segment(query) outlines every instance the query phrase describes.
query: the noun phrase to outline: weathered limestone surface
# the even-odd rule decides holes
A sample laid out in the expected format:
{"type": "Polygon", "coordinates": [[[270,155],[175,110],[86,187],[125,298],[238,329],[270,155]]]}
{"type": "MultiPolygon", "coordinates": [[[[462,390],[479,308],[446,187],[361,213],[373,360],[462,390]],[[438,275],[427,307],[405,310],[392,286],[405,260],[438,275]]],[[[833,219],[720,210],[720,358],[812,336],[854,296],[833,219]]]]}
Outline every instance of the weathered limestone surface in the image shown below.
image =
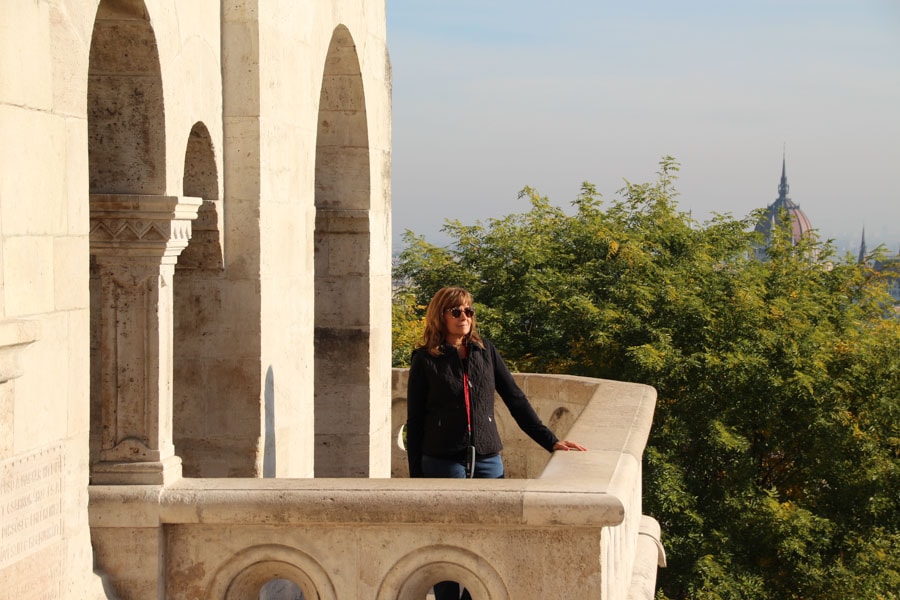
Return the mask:
{"type": "Polygon", "coordinates": [[[89,483],[171,486],[183,476],[310,477],[315,473],[316,435],[357,449],[350,460],[332,468],[333,475],[387,476],[390,463],[390,216],[390,71],[387,58],[384,3],[355,0],[278,1],[62,0],[0,4],[0,318],[0,598],[100,598],[108,595],[94,570],[135,548],[145,571],[135,578],[136,589],[157,588],[160,532],[156,524],[111,546],[92,545],[88,513],[89,483]],[[344,368],[358,382],[349,405],[331,401],[339,387],[315,376],[316,330],[355,334],[349,351],[365,360],[344,368]],[[317,230],[318,207],[361,212],[364,225],[346,244],[341,233],[317,230]],[[357,313],[318,323],[317,292],[331,286],[357,313]],[[350,428],[316,432],[315,417],[349,409],[361,416],[350,428]],[[329,249],[329,263],[316,267],[316,240],[329,249]]]}

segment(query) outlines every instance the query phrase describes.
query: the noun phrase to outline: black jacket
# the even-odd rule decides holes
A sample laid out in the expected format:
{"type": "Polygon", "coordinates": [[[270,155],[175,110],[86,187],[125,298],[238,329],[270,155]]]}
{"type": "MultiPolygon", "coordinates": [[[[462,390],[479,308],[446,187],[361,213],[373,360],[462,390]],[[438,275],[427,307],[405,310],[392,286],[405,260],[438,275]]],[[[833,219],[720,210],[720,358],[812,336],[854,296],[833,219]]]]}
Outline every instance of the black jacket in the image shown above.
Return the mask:
{"type": "MultiPolygon", "coordinates": [[[[444,345],[440,356],[435,357],[424,349],[414,350],[409,371],[407,395],[407,451],[411,477],[422,477],[421,458],[423,454],[440,458],[463,458],[467,444],[467,422],[463,384],[464,362],[452,346],[444,345]]],[[[521,429],[549,452],[558,439],[541,421],[522,390],[518,387],[493,344],[484,339],[485,348],[469,343],[466,365],[470,386],[473,437],[477,455],[494,456],[502,450],[502,444],[494,417],[494,391],[498,393],[521,429]]]]}

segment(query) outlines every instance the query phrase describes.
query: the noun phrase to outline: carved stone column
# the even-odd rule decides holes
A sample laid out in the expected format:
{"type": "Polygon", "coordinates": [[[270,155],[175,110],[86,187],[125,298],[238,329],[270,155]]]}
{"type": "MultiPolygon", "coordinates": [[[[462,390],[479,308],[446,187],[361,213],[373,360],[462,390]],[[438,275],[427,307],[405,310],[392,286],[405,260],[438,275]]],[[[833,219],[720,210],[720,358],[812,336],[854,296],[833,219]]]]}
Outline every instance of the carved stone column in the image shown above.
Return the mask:
{"type": "Polygon", "coordinates": [[[95,194],[90,197],[90,239],[92,282],[92,330],[94,350],[92,369],[92,443],[92,454],[91,481],[95,484],[165,484],[181,478],[181,459],[175,455],[172,432],[173,314],[172,279],[177,258],[187,245],[191,234],[191,221],[196,218],[201,199],[189,197],[95,194]]]}

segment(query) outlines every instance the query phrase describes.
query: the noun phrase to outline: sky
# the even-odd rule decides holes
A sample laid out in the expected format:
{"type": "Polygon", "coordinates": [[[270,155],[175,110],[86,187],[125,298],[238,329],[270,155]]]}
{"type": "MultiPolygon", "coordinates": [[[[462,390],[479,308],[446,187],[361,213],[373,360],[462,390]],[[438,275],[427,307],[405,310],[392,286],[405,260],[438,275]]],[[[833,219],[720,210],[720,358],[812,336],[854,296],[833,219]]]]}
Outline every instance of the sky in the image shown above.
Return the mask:
{"type": "Polygon", "coordinates": [[[717,212],[741,218],[776,200],[784,156],[791,199],[800,206],[823,239],[834,239],[840,250],[857,251],[863,227],[868,247],[885,242],[893,254],[900,246],[900,0],[750,0],[742,3],[717,0],[556,0],[387,0],[388,45],[393,75],[392,246],[399,251],[405,229],[441,246],[450,240],[440,230],[448,217],[469,225],[530,209],[517,193],[529,185],[558,206],[569,207],[584,181],[594,184],[605,198],[613,199],[626,182],[653,182],[662,156],[671,155],[680,163],[678,207],[702,223],[717,212]]]}

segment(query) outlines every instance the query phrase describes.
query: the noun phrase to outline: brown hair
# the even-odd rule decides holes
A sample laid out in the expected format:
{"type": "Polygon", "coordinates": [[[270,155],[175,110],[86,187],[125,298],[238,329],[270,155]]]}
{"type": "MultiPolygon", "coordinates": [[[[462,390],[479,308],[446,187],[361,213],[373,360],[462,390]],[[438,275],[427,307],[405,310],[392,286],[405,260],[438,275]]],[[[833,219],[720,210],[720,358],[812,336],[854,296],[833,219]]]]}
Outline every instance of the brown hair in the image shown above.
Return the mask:
{"type": "MultiPolygon", "coordinates": [[[[441,346],[444,342],[445,333],[444,324],[444,313],[446,309],[462,306],[471,306],[473,301],[472,295],[465,289],[458,287],[444,287],[435,293],[426,310],[425,321],[425,328],[421,342],[417,348],[424,348],[431,354],[438,357],[441,353],[441,346]]],[[[484,349],[484,344],[476,329],[476,318],[473,314],[470,331],[465,341],[474,343],[484,349]]]]}

